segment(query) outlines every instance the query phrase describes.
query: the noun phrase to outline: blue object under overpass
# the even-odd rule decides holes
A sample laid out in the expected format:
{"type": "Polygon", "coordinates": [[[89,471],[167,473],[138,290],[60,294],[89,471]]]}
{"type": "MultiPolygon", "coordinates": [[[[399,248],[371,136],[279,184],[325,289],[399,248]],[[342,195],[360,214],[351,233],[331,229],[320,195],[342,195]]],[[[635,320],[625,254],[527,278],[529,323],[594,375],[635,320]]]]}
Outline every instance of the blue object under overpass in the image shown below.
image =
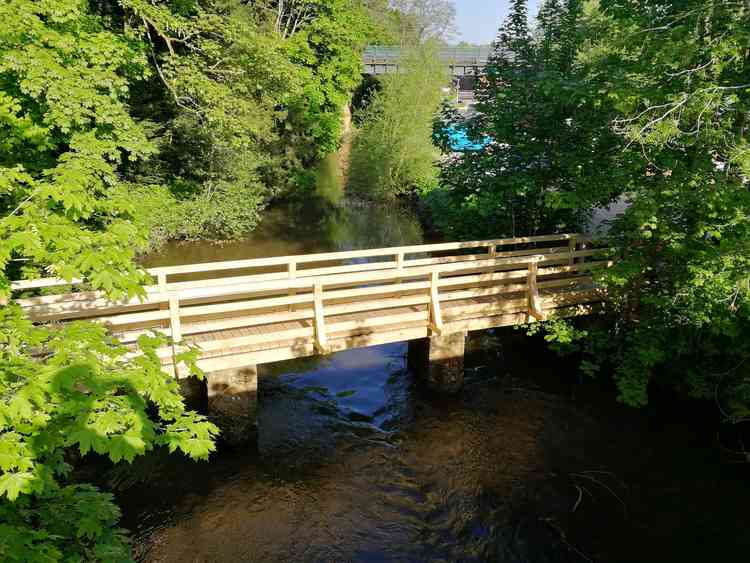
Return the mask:
{"type": "Polygon", "coordinates": [[[469,138],[466,130],[462,128],[451,127],[447,129],[448,137],[451,149],[458,152],[473,151],[478,151],[482,149],[490,143],[490,139],[486,137],[481,141],[475,141],[469,138]]]}

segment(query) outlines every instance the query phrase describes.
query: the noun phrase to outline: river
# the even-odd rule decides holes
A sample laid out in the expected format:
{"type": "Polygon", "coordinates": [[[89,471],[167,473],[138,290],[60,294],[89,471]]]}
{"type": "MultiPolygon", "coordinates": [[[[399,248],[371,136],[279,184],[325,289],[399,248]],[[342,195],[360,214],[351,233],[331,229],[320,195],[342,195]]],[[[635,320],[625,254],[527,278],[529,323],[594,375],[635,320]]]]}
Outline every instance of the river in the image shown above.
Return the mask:
{"type": "MultiPolygon", "coordinates": [[[[546,350],[543,342],[518,330],[504,329],[471,334],[466,362],[468,383],[457,397],[434,396],[422,388],[405,366],[406,344],[395,344],[261,366],[258,448],[220,450],[208,463],[193,463],[175,456],[153,455],[107,476],[124,511],[123,525],[132,530],[138,559],[155,562],[356,561],[651,562],[740,560],[750,551],[750,536],[747,532],[750,486],[745,465],[725,460],[716,445],[717,417],[711,406],[657,398],[653,408],[637,412],[618,405],[607,382],[580,381],[574,359],[561,359],[546,350]]],[[[261,226],[245,240],[223,245],[204,243],[172,244],[148,259],[150,266],[419,243],[425,239],[417,217],[409,210],[342,200],[335,166],[320,171],[320,202],[282,206],[268,210],[261,226]]]]}

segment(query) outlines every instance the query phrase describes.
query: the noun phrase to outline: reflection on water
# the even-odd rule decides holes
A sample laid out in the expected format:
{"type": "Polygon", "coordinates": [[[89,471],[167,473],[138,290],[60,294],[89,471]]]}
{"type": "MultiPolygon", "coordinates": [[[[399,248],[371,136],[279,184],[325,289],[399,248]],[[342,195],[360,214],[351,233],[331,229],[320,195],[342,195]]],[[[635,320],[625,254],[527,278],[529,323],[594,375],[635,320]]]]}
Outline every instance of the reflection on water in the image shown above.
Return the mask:
{"type": "Polygon", "coordinates": [[[221,243],[209,241],[172,241],[153,254],[144,258],[143,264],[149,267],[303,254],[308,253],[342,251],[419,244],[423,242],[423,232],[416,214],[406,206],[395,203],[378,205],[344,198],[343,180],[336,155],[331,155],[320,163],[316,171],[316,188],[314,196],[271,207],[263,212],[263,222],[247,237],[239,240],[221,243]]]}
{"type": "Polygon", "coordinates": [[[265,211],[262,224],[246,238],[224,243],[205,241],[174,241],[161,248],[159,252],[149,256],[142,262],[149,267],[312,253],[317,252],[342,251],[403,245],[420,244],[423,240],[422,230],[416,215],[408,209],[399,205],[377,205],[361,202],[345,201],[333,207],[324,200],[315,200],[296,202],[276,206],[265,211]]]}
{"type": "Polygon", "coordinates": [[[339,164],[339,154],[331,154],[320,162],[315,172],[316,184],[316,195],[323,200],[331,204],[338,204],[344,199],[344,176],[339,164]]]}

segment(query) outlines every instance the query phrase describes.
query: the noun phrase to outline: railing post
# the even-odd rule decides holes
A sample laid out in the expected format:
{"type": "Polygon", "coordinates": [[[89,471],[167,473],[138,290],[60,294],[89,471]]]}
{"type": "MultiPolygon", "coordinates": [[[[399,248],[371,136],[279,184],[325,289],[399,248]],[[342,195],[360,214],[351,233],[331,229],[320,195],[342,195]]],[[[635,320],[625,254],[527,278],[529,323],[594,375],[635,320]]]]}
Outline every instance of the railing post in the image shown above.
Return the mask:
{"type": "Polygon", "coordinates": [[[167,277],[166,273],[160,271],[157,275],[157,282],[159,289],[159,291],[163,293],[167,291],[167,277]]]}
{"type": "MultiPolygon", "coordinates": [[[[577,250],[582,250],[580,251],[586,250],[588,246],[587,241],[587,239],[581,237],[580,242],[577,246],[577,250]]],[[[584,263],[586,259],[585,257],[581,257],[577,259],[578,263],[584,263]]]]}
{"type": "Polygon", "coordinates": [[[324,354],[327,350],[327,339],[325,323],[323,297],[323,285],[317,282],[314,286],[314,313],[315,335],[315,347],[318,353],[324,354]]]}
{"type": "MultiPolygon", "coordinates": [[[[404,261],[405,257],[403,252],[400,252],[395,255],[396,258],[397,270],[402,271],[404,268],[404,261]]],[[[402,282],[402,278],[398,277],[394,279],[396,285],[400,285],[402,282]]]]}
{"type": "Polygon", "coordinates": [[[527,284],[528,318],[530,323],[532,317],[542,322],[545,318],[540,299],[537,280],[538,272],[538,262],[541,258],[534,255],[528,265],[527,284]]]}
{"type": "Polygon", "coordinates": [[[430,300],[429,310],[430,316],[430,327],[434,335],[442,335],[444,327],[439,296],[439,272],[436,270],[431,273],[430,300]]]}
{"type": "Polygon", "coordinates": [[[178,364],[177,357],[182,349],[179,344],[182,340],[180,312],[179,297],[175,293],[169,296],[169,304],[170,322],[172,345],[173,360],[174,374],[176,378],[180,378],[184,370],[178,364]]]}
{"type": "Polygon", "coordinates": [[[404,252],[400,252],[396,254],[397,270],[402,270],[404,269],[404,265],[405,257],[404,252]]]}
{"type": "Polygon", "coordinates": [[[487,258],[490,259],[495,258],[497,255],[497,245],[493,244],[488,247],[488,249],[487,258]]]}
{"type": "Polygon", "coordinates": [[[569,266],[573,266],[575,262],[575,253],[577,249],[578,245],[578,241],[576,236],[572,236],[569,240],[569,249],[568,254],[569,252],[569,258],[568,262],[569,266]]]}
{"type": "MultiPolygon", "coordinates": [[[[288,280],[292,281],[296,279],[296,274],[297,266],[296,262],[292,261],[288,265],[288,280]]],[[[288,294],[289,297],[292,297],[296,295],[296,289],[289,289],[288,294]]],[[[289,304],[288,311],[294,311],[295,308],[293,304],[289,304]]]]}
{"type": "MultiPolygon", "coordinates": [[[[167,285],[167,275],[162,272],[157,272],[157,286],[161,294],[166,294],[168,290],[167,285]]],[[[168,309],[168,303],[162,302],[159,305],[159,310],[164,310],[168,309]]],[[[167,326],[166,321],[164,321],[159,324],[166,329],[167,326]]]]}

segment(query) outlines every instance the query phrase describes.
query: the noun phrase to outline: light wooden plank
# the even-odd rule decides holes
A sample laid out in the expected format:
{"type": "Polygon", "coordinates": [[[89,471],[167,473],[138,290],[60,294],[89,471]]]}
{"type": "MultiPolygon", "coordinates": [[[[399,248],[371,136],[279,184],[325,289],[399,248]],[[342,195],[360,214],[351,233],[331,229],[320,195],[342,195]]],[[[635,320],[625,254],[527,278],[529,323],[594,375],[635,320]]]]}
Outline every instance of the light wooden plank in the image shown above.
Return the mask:
{"type": "MultiPolygon", "coordinates": [[[[584,273],[613,265],[609,260],[584,261],[599,254],[602,250],[574,250],[581,238],[574,234],[516,239],[507,244],[567,241],[567,246],[501,251],[503,240],[354,251],[358,256],[347,253],[329,253],[303,256],[220,263],[219,272],[238,268],[238,262],[258,267],[283,266],[283,271],[168,284],[168,275],[184,273],[161,268],[149,272],[156,277],[156,285],[145,288],[146,297],[111,303],[98,291],[18,300],[32,318],[39,320],[60,320],[95,317],[114,330],[123,329],[122,338],[127,343],[151,329],[172,335],[175,347],[158,351],[163,361],[174,363],[178,344],[185,336],[203,348],[204,359],[214,362],[206,365],[229,365],[247,356],[248,347],[258,363],[280,359],[287,352],[292,357],[471,329],[511,322],[517,324],[559,314],[587,314],[604,296],[600,290],[591,289],[592,278],[584,273]],[[409,258],[409,254],[486,248],[486,253],[409,258]],[[330,266],[329,262],[357,257],[379,257],[384,261],[330,266]],[[313,265],[300,270],[297,263],[313,265]]],[[[176,366],[175,375],[182,375],[184,366],[176,366]]]]}
{"type": "Polygon", "coordinates": [[[528,314],[532,317],[540,321],[543,321],[545,317],[542,308],[539,295],[539,289],[537,284],[538,266],[537,262],[533,262],[528,265],[527,293],[528,305],[528,314]]]}
{"type": "Polygon", "coordinates": [[[161,272],[157,274],[157,285],[159,289],[160,292],[166,292],[167,290],[167,274],[162,272],[161,272]]]}
{"type": "MultiPolygon", "coordinates": [[[[306,309],[293,312],[282,311],[254,316],[240,316],[203,323],[184,322],[183,334],[193,334],[222,331],[237,328],[267,325],[273,325],[284,322],[309,319],[314,319],[314,310],[306,309]]],[[[431,299],[431,295],[418,294],[400,297],[331,305],[326,306],[326,316],[341,315],[372,311],[379,311],[383,314],[388,314],[387,309],[407,306],[428,305],[431,299]]],[[[520,292],[526,292],[526,284],[509,285],[483,288],[475,288],[457,291],[447,291],[440,294],[440,303],[458,300],[520,292]]],[[[537,284],[542,288],[558,288],[573,284],[576,280],[553,280],[537,284]]],[[[182,307],[181,318],[193,318],[193,308],[210,313],[216,310],[212,307],[200,307],[186,308],[182,307]]],[[[134,320],[136,315],[123,316],[123,321],[117,317],[112,318],[110,326],[116,327],[134,320]]],[[[124,341],[131,341],[146,332],[145,329],[123,335],[124,341]]],[[[221,305],[222,310],[231,310],[232,304],[221,305]]],[[[326,291],[326,301],[331,294],[326,291]]],[[[156,316],[160,312],[155,312],[150,315],[156,316]]]]}
{"type": "MultiPolygon", "coordinates": [[[[247,365],[258,365],[314,355],[315,351],[312,341],[307,344],[301,343],[277,349],[260,351],[215,358],[202,359],[198,361],[198,366],[205,371],[209,372],[240,367],[247,365]]],[[[348,337],[329,341],[328,348],[331,353],[354,348],[360,348],[410,340],[427,337],[429,330],[427,326],[395,331],[348,337]]]]}
{"type": "MultiPolygon", "coordinates": [[[[291,280],[297,279],[296,278],[297,265],[295,261],[290,261],[288,265],[288,279],[291,280]]],[[[297,293],[296,289],[290,289],[288,293],[288,297],[294,297],[297,293]]],[[[294,304],[290,303],[288,306],[288,310],[293,312],[294,308],[294,304]]]]}
{"type": "MultiPolygon", "coordinates": [[[[528,324],[529,321],[527,311],[522,312],[493,316],[454,321],[446,324],[446,333],[481,330],[509,326],[528,324]]],[[[596,311],[596,306],[577,305],[572,307],[565,307],[552,310],[548,313],[548,318],[566,318],[591,314],[596,311]]],[[[537,322],[532,317],[531,322],[537,322]]]]}
{"type": "Polygon", "coordinates": [[[180,312],[179,297],[175,295],[169,297],[169,312],[171,336],[174,342],[182,342],[182,334],[180,312]]]}
{"type": "Polygon", "coordinates": [[[28,290],[70,285],[76,285],[84,283],[85,280],[80,278],[75,278],[69,281],[61,278],[52,277],[48,278],[41,278],[29,280],[22,280],[11,282],[11,291],[17,291],[28,290]]]}
{"type": "MultiPolygon", "coordinates": [[[[234,312],[239,314],[244,310],[278,307],[294,303],[299,304],[308,304],[313,300],[310,294],[292,298],[284,297],[211,305],[182,307],[182,316],[189,317],[234,312]]],[[[382,286],[333,291],[327,294],[334,300],[357,297],[371,296],[402,291],[414,291],[429,288],[429,282],[411,282],[388,286],[382,286]]],[[[463,278],[441,278],[440,287],[448,288],[468,284],[511,280],[520,278],[526,274],[525,270],[516,272],[484,274],[474,275],[463,278]]],[[[156,310],[126,315],[103,317],[98,321],[115,326],[122,326],[139,323],[154,322],[167,319],[167,313],[156,310]]],[[[542,275],[574,272],[591,268],[577,264],[572,267],[552,268],[545,268],[539,271],[542,275]]]]}
{"type": "Polygon", "coordinates": [[[231,349],[252,346],[262,344],[283,342],[287,340],[308,339],[312,342],[315,336],[314,327],[303,327],[299,328],[281,330],[268,334],[260,334],[237,336],[196,343],[202,352],[213,352],[230,351],[231,349]]]}
{"type": "Polygon", "coordinates": [[[429,309],[430,313],[430,327],[434,334],[438,335],[442,334],[443,328],[442,312],[441,311],[439,289],[439,271],[433,271],[431,276],[430,299],[429,309]]]}
{"type": "MultiPolygon", "coordinates": [[[[260,300],[240,301],[235,301],[210,305],[190,305],[181,307],[181,318],[195,320],[199,317],[206,317],[232,313],[239,315],[245,312],[251,312],[260,309],[271,309],[286,310],[289,305],[312,305],[312,294],[287,297],[269,298],[260,300]]],[[[96,321],[113,326],[120,326],[158,321],[169,317],[162,311],[148,311],[141,313],[124,314],[96,319],[96,321]]]]}
{"type": "Polygon", "coordinates": [[[328,317],[326,325],[330,340],[336,337],[340,337],[342,333],[348,333],[353,335],[362,331],[387,326],[397,325],[418,322],[423,322],[427,325],[429,315],[427,310],[422,311],[414,311],[394,313],[376,316],[367,316],[357,320],[352,320],[336,321],[328,317]]]}
{"type": "Polygon", "coordinates": [[[175,377],[180,378],[184,371],[184,367],[176,359],[183,349],[181,343],[183,339],[182,335],[180,313],[179,297],[172,294],[169,298],[170,327],[172,343],[172,360],[174,367],[174,373],[175,377]]]}
{"type": "MultiPolygon", "coordinates": [[[[197,363],[201,369],[207,372],[238,368],[249,365],[259,365],[314,355],[315,351],[312,341],[308,343],[301,343],[281,348],[242,353],[220,357],[201,359],[197,363]]],[[[349,349],[366,347],[424,338],[430,335],[429,327],[425,326],[395,331],[384,332],[339,339],[331,339],[328,344],[330,353],[349,349]]],[[[461,320],[446,323],[444,329],[446,334],[525,324],[526,320],[526,312],[476,319],[461,320]]],[[[554,310],[550,316],[558,318],[591,314],[598,310],[595,306],[577,306],[554,310]]]]}
{"type": "MultiPolygon", "coordinates": [[[[327,342],[346,336],[354,336],[360,334],[364,331],[370,332],[374,329],[395,325],[417,322],[423,322],[427,325],[427,311],[420,312],[409,312],[384,316],[364,317],[358,320],[352,320],[336,321],[327,316],[325,329],[327,342]]],[[[315,330],[312,326],[293,329],[286,329],[266,334],[223,338],[197,344],[203,352],[220,352],[224,351],[228,353],[231,349],[266,344],[274,344],[290,340],[307,339],[314,343],[315,337],[315,330]]]]}
{"type": "Polygon", "coordinates": [[[468,304],[446,307],[443,313],[444,321],[453,320],[469,317],[486,316],[492,316],[503,313],[513,313],[527,310],[527,302],[526,298],[498,300],[491,302],[468,304]]]}
{"type": "MultiPolygon", "coordinates": [[[[475,261],[488,258],[486,254],[453,256],[434,258],[402,260],[402,264],[399,266],[398,256],[404,257],[402,252],[396,256],[396,261],[369,263],[361,263],[343,266],[332,266],[321,268],[301,270],[297,270],[296,278],[323,276],[364,271],[412,268],[416,266],[428,266],[434,264],[440,264],[475,261]]],[[[287,272],[270,273],[208,279],[173,283],[168,286],[170,290],[180,290],[208,287],[290,279],[287,272]]],[[[531,249],[498,253],[496,252],[495,257],[527,256],[541,252],[552,254],[560,252],[567,252],[567,247],[531,249]]]]}
{"type": "Polygon", "coordinates": [[[323,296],[323,285],[319,283],[314,286],[314,312],[315,334],[315,342],[316,350],[320,353],[326,353],[327,347],[327,342],[324,311],[323,296]]]}

